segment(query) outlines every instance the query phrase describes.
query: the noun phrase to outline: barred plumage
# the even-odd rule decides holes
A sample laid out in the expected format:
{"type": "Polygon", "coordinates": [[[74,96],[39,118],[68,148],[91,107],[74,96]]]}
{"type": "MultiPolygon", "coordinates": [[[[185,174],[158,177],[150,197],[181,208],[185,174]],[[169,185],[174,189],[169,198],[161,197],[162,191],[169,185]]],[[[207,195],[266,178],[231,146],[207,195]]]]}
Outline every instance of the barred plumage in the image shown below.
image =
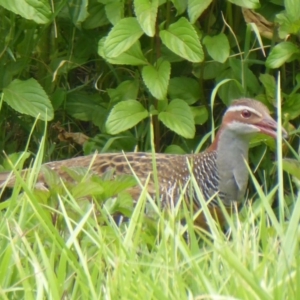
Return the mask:
{"type": "MultiPolygon", "coordinates": [[[[178,155],[162,154],[155,154],[160,196],[163,206],[175,205],[183,189],[190,179],[190,167],[205,200],[209,200],[216,193],[227,208],[230,209],[232,203],[242,200],[248,180],[248,173],[245,163],[248,158],[249,140],[254,133],[261,132],[275,138],[276,134],[277,123],[270,117],[268,109],[260,102],[250,99],[241,99],[233,102],[224,115],[222,124],[212,145],[204,152],[197,154],[178,155]]],[[[114,153],[110,154],[100,154],[47,163],[43,166],[54,171],[66,181],[73,181],[66,168],[79,167],[89,168],[94,174],[102,175],[109,171],[115,175],[126,174],[132,175],[132,169],[144,185],[150,173],[150,180],[147,186],[148,191],[152,196],[156,196],[155,183],[153,176],[153,158],[151,153],[133,153],[119,154],[114,153]]],[[[197,194],[189,185],[184,199],[193,201],[193,206],[198,210],[201,206],[197,194]]],[[[220,201],[215,197],[209,202],[209,206],[218,220],[222,219],[222,214],[218,206],[220,201]]],[[[13,186],[15,181],[13,177],[7,182],[8,173],[0,173],[0,186],[13,186]]],[[[129,189],[134,199],[138,199],[141,190],[138,185],[129,189]]],[[[45,175],[42,170],[38,177],[38,186],[45,185],[45,175]]],[[[206,227],[205,219],[201,213],[198,221],[201,226],[206,227]]],[[[286,132],[283,128],[282,135],[287,136],[286,132]]]]}

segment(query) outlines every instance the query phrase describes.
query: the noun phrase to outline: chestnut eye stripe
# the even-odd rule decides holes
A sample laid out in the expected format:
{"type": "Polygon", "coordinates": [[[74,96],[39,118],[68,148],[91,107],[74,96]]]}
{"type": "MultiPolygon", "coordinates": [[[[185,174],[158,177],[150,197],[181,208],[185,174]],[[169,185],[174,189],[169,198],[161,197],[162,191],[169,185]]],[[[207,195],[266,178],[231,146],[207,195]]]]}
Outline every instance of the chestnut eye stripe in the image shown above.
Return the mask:
{"type": "Polygon", "coordinates": [[[227,109],[226,113],[229,112],[244,112],[242,111],[246,110],[253,113],[258,116],[261,117],[262,117],[262,114],[258,112],[258,111],[251,107],[242,105],[235,105],[237,106],[232,106],[227,109]]]}

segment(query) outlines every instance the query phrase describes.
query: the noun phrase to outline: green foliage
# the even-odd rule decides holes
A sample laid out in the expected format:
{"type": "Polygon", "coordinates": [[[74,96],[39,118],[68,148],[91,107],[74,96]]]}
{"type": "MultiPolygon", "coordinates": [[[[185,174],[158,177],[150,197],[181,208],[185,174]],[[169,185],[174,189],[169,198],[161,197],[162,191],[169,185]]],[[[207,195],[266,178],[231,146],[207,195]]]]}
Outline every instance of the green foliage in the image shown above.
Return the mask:
{"type": "MultiPolygon", "coordinates": [[[[296,133],[299,125],[300,109],[299,37],[300,27],[298,13],[300,9],[299,0],[236,0],[232,1],[208,0],[203,1],[95,0],[52,1],[50,6],[48,1],[24,0],[20,1],[0,1],[1,18],[0,23],[0,88],[2,102],[0,114],[1,135],[0,141],[1,149],[9,154],[23,152],[35,118],[52,123],[48,126],[46,160],[60,159],[76,155],[80,152],[91,153],[97,151],[149,151],[151,147],[149,124],[153,124],[155,136],[155,151],[176,153],[201,151],[214,136],[224,110],[234,99],[241,97],[252,97],[264,102],[273,114],[279,104],[276,92],[279,68],[281,76],[281,93],[283,125],[292,133],[290,140],[291,148],[298,147],[296,133]],[[63,139],[56,128],[64,128],[72,134],[84,133],[90,139],[83,145],[76,145],[74,140],[63,139]],[[251,15],[250,21],[245,17],[246,13],[251,15]]],[[[250,162],[259,168],[255,175],[262,180],[267,176],[271,187],[276,184],[277,178],[273,166],[275,142],[260,136],[253,141],[254,148],[250,155],[250,162]]],[[[27,152],[36,153],[44,131],[44,123],[37,120],[27,152]]]]}
{"type": "Polygon", "coordinates": [[[154,67],[152,66],[147,66],[143,67],[142,72],[142,76],[145,83],[153,97],[154,97],[158,100],[164,100],[166,97],[170,76],[170,69],[171,67],[169,62],[167,61],[163,61],[161,58],[154,67]]]}
{"type": "Polygon", "coordinates": [[[21,16],[26,19],[31,20],[39,24],[44,24],[49,22],[52,16],[51,11],[51,9],[48,1],[42,0],[41,1],[35,0],[30,1],[22,0],[13,0],[11,1],[1,0],[0,3],[1,6],[14,13],[21,16]]]}
{"type": "Polygon", "coordinates": [[[203,39],[203,44],[205,45],[209,55],[213,58],[213,60],[217,62],[224,63],[227,59],[229,57],[230,47],[229,42],[225,34],[222,33],[213,37],[207,36],[203,39]],[[219,50],[222,49],[221,51],[219,50]]]}
{"type": "Polygon", "coordinates": [[[192,138],[195,133],[195,126],[192,113],[188,104],[184,101],[180,99],[173,99],[168,105],[165,111],[161,112],[158,117],[166,126],[178,134],[183,136],[186,138],[192,138]]]}
{"type": "MultiPolygon", "coordinates": [[[[294,207],[291,211],[286,207],[283,214],[289,218],[289,222],[277,219],[272,208],[272,200],[279,186],[275,186],[269,193],[265,193],[260,184],[251,173],[251,177],[257,191],[257,202],[247,204],[240,213],[233,218],[224,210],[225,215],[230,225],[230,231],[225,234],[213,220],[207,206],[202,209],[211,227],[211,233],[205,233],[200,229],[194,227],[193,220],[200,212],[192,214],[188,205],[184,205],[181,198],[173,209],[162,211],[146,193],[146,185],[143,190],[137,204],[132,210],[132,200],[123,194],[121,198],[111,197],[115,193],[134,185],[134,177],[118,178],[114,182],[108,173],[102,178],[90,176],[87,171],[76,168],[69,170],[69,174],[78,184],[68,187],[62,184],[49,191],[37,191],[32,189],[30,179],[40,168],[43,146],[43,140],[37,160],[32,170],[23,178],[14,170],[23,189],[21,194],[17,185],[9,200],[0,204],[0,268],[1,299],[71,298],[102,299],[144,299],[146,294],[151,299],[225,298],[244,299],[297,299],[300,294],[298,275],[300,271],[299,256],[300,247],[299,238],[300,204],[299,194],[293,198],[294,207]],[[117,227],[110,215],[116,211],[123,213],[131,219],[117,227]],[[185,241],[184,234],[189,235],[189,244],[185,241]],[[185,225],[180,221],[184,215],[185,225]]],[[[54,174],[49,169],[48,180],[55,181],[54,174]]],[[[199,191],[195,185],[199,199],[202,199],[199,191]]],[[[191,184],[196,184],[193,177],[191,184]]]]}
{"type": "Polygon", "coordinates": [[[274,47],[271,52],[267,59],[266,64],[267,67],[272,68],[277,68],[284,64],[285,62],[289,62],[300,56],[300,51],[297,46],[290,42],[282,42],[274,47]]]}
{"type": "Polygon", "coordinates": [[[13,80],[7,87],[3,89],[4,101],[14,109],[21,113],[30,115],[39,119],[49,121],[53,119],[54,115],[53,108],[48,97],[43,89],[40,85],[35,79],[31,78],[26,81],[21,81],[17,79],[13,80]]]}
{"type": "Polygon", "coordinates": [[[163,44],[170,50],[179,56],[191,62],[197,63],[203,60],[204,56],[200,42],[197,33],[189,22],[186,18],[180,18],[178,21],[170,25],[167,30],[162,30],[159,34],[163,44]]]}
{"type": "Polygon", "coordinates": [[[115,105],[107,119],[106,126],[108,133],[112,134],[116,134],[123,131],[133,127],[148,116],[148,112],[138,101],[134,100],[129,100],[120,102],[116,105],[115,105]]]}
{"type": "Polygon", "coordinates": [[[299,160],[291,159],[286,158],[285,160],[284,158],[282,165],[283,163],[283,169],[287,172],[293,176],[298,180],[300,180],[300,162],[299,160]]]}
{"type": "Polygon", "coordinates": [[[300,207],[299,190],[292,183],[299,184],[299,164],[298,143],[300,107],[300,74],[299,70],[300,2],[296,0],[133,0],[0,0],[0,39],[1,149],[11,154],[3,162],[4,169],[14,169],[18,181],[8,201],[0,202],[0,294],[3,299],[69,298],[74,299],[193,299],[227,298],[246,299],[296,299],[300,298],[299,279],[299,231],[300,207]],[[48,160],[73,156],[83,149],[87,153],[95,151],[131,151],[136,147],[147,152],[151,147],[148,123],[153,122],[156,150],[171,153],[182,153],[202,150],[209,141],[211,126],[219,124],[223,110],[233,99],[244,96],[259,99],[274,113],[277,99],[282,99],[281,111],[284,125],[291,134],[289,148],[282,148],[285,154],[289,149],[295,158],[282,160],[277,153],[278,169],[275,173],[274,162],[275,141],[257,136],[250,154],[250,166],[256,169],[249,192],[249,202],[234,220],[227,215],[230,231],[228,236],[214,223],[207,209],[203,209],[212,228],[209,237],[193,226],[193,215],[188,207],[180,209],[180,203],[170,211],[161,211],[148,196],[144,187],[137,205],[133,209],[133,201],[125,191],[136,184],[137,178],[112,178],[107,173],[102,179],[91,175],[85,170],[72,169],[67,171],[76,184],[66,187],[50,169],[45,179],[54,187],[49,191],[34,191],[33,187],[43,156],[48,160]],[[68,142],[57,142],[58,134],[51,125],[58,121],[70,132],[83,132],[91,137],[82,147],[68,142]],[[31,152],[37,154],[33,167],[24,180],[17,171],[31,152]],[[118,227],[110,217],[116,212],[132,218],[129,222],[118,227]],[[255,9],[257,13],[248,25],[243,21],[245,9],[255,9]],[[290,175],[285,178],[286,190],[284,195],[281,166],[290,175]],[[51,121],[44,144],[45,123],[51,121]],[[186,231],[191,240],[188,246],[183,237],[186,231]],[[281,75],[281,89],[278,93],[278,70],[281,75]],[[260,17],[275,23],[270,28],[260,17]],[[180,222],[183,213],[186,221],[185,226],[180,222]],[[273,203],[278,188],[278,203],[273,203]]]}
{"type": "MultiPolygon", "coordinates": [[[[125,1],[54,1],[51,7],[47,1],[0,1],[2,16],[1,20],[0,79],[0,89],[3,93],[4,104],[1,112],[3,139],[2,148],[10,152],[23,150],[26,138],[16,143],[11,142],[21,129],[23,137],[28,135],[32,121],[26,114],[34,118],[61,123],[71,131],[83,131],[96,140],[98,131],[114,151],[120,148],[114,143],[110,143],[113,134],[121,134],[124,142],[128,135],[135,136],[130,145],[120,144],[121,148],[134,148],[137,144],[140,150],[149,150],[148,117],[154,114],[155,148],[163,150],[171,144],[189,152],[196,148],[198,141],[196,132],[202,135],[209,130],[207,106],[212,103],[216,104],[215,113],[219,116],[225,105],[229,105],[233,99],[245,96],[257,98],[266,103],[271,109],[275,102],[276,68],[283,67],[283,110],[284,124],[299,118],[297,103],[299,86],[292,88],[290,83],[296,81],[298,75],[295,67],[300,55],[297,42],[300,26],[298,19],[299,3],[295,1],[248,0],[222,1],[215,0],[199,1],[151,1],[145,0],[125,1]],[[257,13],[248,25],[242,20],[246,9],[257,9],[257,13]],[[261,18],[265,17],[276,25],[278,29],[266,28],[267,22],[260,23],[261,18]],[[273,42],[263,38],[269,29],[273,42]],[[217,93],[211,98],[213,86],[218,86],[217,93]],[[6,119],[10,125],[8,133],[6,119]],[[264,54],[271,47],[265,59],[264,54]],[[205,126],[195,128],[195,124],[205,126]],[[187,143],[184,138],[192,139],[187,143]],[[191,118],[187,123],[185,118],[191,118]]],[[[42,132],[39,125],[34,133],[33,141],[39,141],[42,132]]],[[[49,144],[55,142],[57,133],[49,129],[49,144]]],[[[70,156],[70,148],[57,154],[53,151],[54,157],[70,156]]],[[[30,148],[34,153],[38,145],[31,144],[30,148]]],[[[89,143],[97,148],[97,143],[89,143]]]]}
{"type": "Polygon", "coordinates": [[[139,39],[143,32],[136,18],[130,17],[132,18],[125,18],[119,21],[112,29],[105,40],[103,47],[105,56],[108,58],[112,58],[117,57],[121,54],[127,50],[139,39]]]}

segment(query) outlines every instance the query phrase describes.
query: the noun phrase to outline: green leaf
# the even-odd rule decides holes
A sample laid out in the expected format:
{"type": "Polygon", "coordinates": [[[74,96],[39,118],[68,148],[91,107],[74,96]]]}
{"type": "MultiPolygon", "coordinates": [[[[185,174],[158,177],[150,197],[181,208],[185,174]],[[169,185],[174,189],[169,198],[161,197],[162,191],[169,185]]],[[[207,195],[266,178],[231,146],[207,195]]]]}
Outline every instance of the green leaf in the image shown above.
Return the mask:
{"type": "Polygon", "coordinates": [[[76,199],[84,197],[93,195],[93,196],[97,195],[102,194],[104,190],[102,186],[97,182],[89,181],[85,181],[81,182],[78,182],[77,184],[73,186],[71,190],[72,196],[76,199]]]}
{"type": "Polygon", "coordinates": [[[164,100],[166,97],[168,87],[169,83],[171,66],[169,62],[162,59],[159,59],[157,62],[155,67],[153,66],[147,66],[143,67],[142,74],[143,80],[150,92],[156,99],[160,100],[164,100]]]}
{"type": "Polygon", "coordinates": [[[194,74],[197,78],[201,78],[201,77],[206,80],[215,78],[225,69],[227,64],[223,64],[213,61],[209,62],[206,62],[204,66],[204,70],[202,71],[200,68],[199,72],[198,69],[195,69],[194,74]],[[204,72],[202,73],[200,72],[204,72]]]}
{"type": "Polygon", "coordinates": [[[153,37],[155,33],[155,29],[156,21],[158,6],[158,0],[151,0],[153,1],[145,0],[134,0],[135,13],[138,21],[140,25],[143,30],[148,36],[153,37]]]}
{"type": "Polygon", "coordinates": [[[105,5],[105,9],[107,17],[112,24],[115,25],[124,17],[124,4],[121,0],[120,2],[116,2],[108,3],[109,4],[105,5]]]}
{"type": "Polygon", "coordinates": [[[285,0],[284,2],[285,6],[285,10],[286,10],[288,16],[289,16],[294,20],[299,20],[300,14],[300,1],[298,0],[285,0]]]}
{"type": "Polygon", "coordinates": [[[245,96],[245,91],[244,89],[238,80],[232,78],[235,78],[232,70],[228,68],[228,70],[222,72],[216,79],[216,80],[218,84],[222,82],[218,89],[218,94],[221,99],[226,106],[229,106],[232,101],[233,100],[238,99],[244,96],[245,96]]]}
{"type": "Polygon", "coordinates": [[[300,162],[298,160],[292,159],[284,158],[282,162],[282,164],[283,170],[284,170],[291,175],[296,177],[299,181],[300,179],[300,162]]]}
{"type": "Polygon", "coordinates": [[[105,8],[102,4],[98,3],[94,3],[90,5],[88,9],[88,14],[89,14],[85,21],[82,23],[83,28],[88,29],[92,29],[103,26],[109,24],[108,18],[106,16],[105,8]]]}
{"type": "Polygon", "coordinates": [[[274,47],[268,57],[266,61],[266,66],[269,68],[277,68],[284,64],[284,63],[289,61],[294,58],[295,53],[296,54],[300,55],[300,51],[298,47],[294,44],[290,42],[282,42],[274,47]]]}
{"type": "Polygon", "coordinates": [[[30,80],[23,81],[16,79],[10,83],[7,87],[3,89],[4,97],[4,101],[15,110],[23,114],[27,114],[34,117],[42,120],[49,121],[53,119],[54,115],[53,108],[49,99],[47,95],[40,84],[36,80],[31,78],[30,80]]]}
{"type": "Polygon", "coordinates": [[[171,154],[181,154],[183,155],[187,153],[181,148],[181,147],[177,145],[174,145],[170,144],[172,145],[167,146],[164,152],[164,153],[171,154]]]}
{"type": "Polygon", "coordinates": [[[52,105],[53,105],[54,110],[58,109],[64,102],[66,98],[66,94],[67,94],[65,89],[61,88],[57,88],[54,92],[50,97],[52,105]]]}
{"type": "Polygon", "coordinates": [[[10,1],[4,0],[0,0],[0,6],[21,16],[26,19],[34,21],[36,23],[41,24],[45,24],[49,22],[51,18],[51,11],[48,0],[8,0],[10,1]]]}
{"type": "Polygon", "coordinates": [[[232,75],[231,78],[235,78],[238,81],[242,80],[241,79],[242,74],[243,74],[244,82],[244,89],[251,93],[256,94],[257,91],[260,87],[257,77],[252,71],[247,64],[242,66],[242,61],[239,60],[234,58],[230,58],[229,60],[229,64],[232,70],[233,77],[232,75]]]}
{"type": "Polygon", "coordinates": [[[295,94],[288,96],[288,97],[284,103],[282,110],[284,114],[286,120],[292,120],[296,118],[300,115],[300,94],[295,94]]]}
{"type": "Polygon", "coordinates": [[[78,91],[71,93],[67,94],[66,106],[66,110],[68,114],[75,118],[79,120],[86,121],[92,121],[95,125],[100,127],[101,129],[104,124],[107,113],[107,109],[100,105],[101,101],[100,96],[96,94],[94,96],[84,92],[79,92],[78,91]]]}
{"type": "Polygon", "coordinates": [[[195,127],[194,118],[191,110],[188,104],[184,101],[180,99],[176,99],[171,101],[164,112],[159,113],[158,117],[161,122],[167,127],[178,134],[186,138],[193,138],[195,134],[195,127]]]}
{"type": "Polygon", "coordinates": [[[104,38],[99,41],[98,46],[98,54],[110,63],[112,64],[116,64],[129,65],[135,66],[148,64],[147,60],[144,56],[141,49],[140,42],[138,41],[133,44],[129,49],[118,56],[119,57],[111,58],[106,56],[104,50],[104,46],[105,38],[104,38]]]}
{"type": "Polygon", "coordinates": [[[289,34],[298,34],[300,30],[300,19],[299,17],[295,17],[286,13],[284,10],[282,13],[276,15],[276,23],[280,24],[279,25],[278,32],[280,38],[282,39],[286,39],[289,34]]]}
{"type": "Polygon", "coordinates": [[[88,15],[88,0],[69,0],[69,4],[68,6],[69,10],[69,14],[74,25],[78,26],[82,24],[81,23],[87,19],[88,15]]]}
{"type": "Polygon", "coordinates": [[[138,95],[139,85],[139,81],[137,80],[126,80],[128,81],[123,81],[117,88],[113,89],[107,89],[107,92],[111,100],[111,102],[119,102],[131,99],[136,99],[138,95]]]}
{"type": "Polygon", "coordinates": [[[131,17],[129,18],[125,18],[119,21],[113,28],[108,35],[104,43],[104,52],[106,57],[114,58],[125,52],[127,50],[139,39],[143,32],[136,18],[131,17]]]}
{"type": "Polygon", "coordinates": [[[110,113],[106,122],[106,129],[109,134],[116,134],[131,128],[137,124],[148,116],[148,111],[144,108],[142,104],[135,100],[128,100],[126,101],[122,101],[115,105],[110,113]]]}
{"type": "Polygon", "coordinates": [[[197,33],[193,27],[186,18],[181,18],[175,23],[171,24],[167,30],[160,31],[160,36],[164,44],[172,51],[178,55],[188,60],[189,61],[197,63],[202,61],[204,57],[203,51],[197,33]]]}
{"type": "Polygon", "coordinates": [[[262,83],[265,89],[266,93],[266,95],[269,101],[273,101],[275,99],[276,91],[276,82],[274,76],[267,74],[260,74],[259,79],[262,83]]]}
{"type": "Polygon", "coordinates": [[[212,0],[200,0],[202,1],[196,0],[188,0],[188,13],[191,23],[194,24],[196,20],[200,17],[203,12],[212,2],[212,0]]]}
{"type": "Polygon", "coordinates": [[[25,161],[32,155],[28,152],[16,152],[10,154],[3,160],[1,168],[1,172],[3,171],[12,170],[12,165],[15,166],[16,166],[16,164],[18,169],[22,169],[25,161]]]}
{"type": "Polygon", "coordinates": [[[194,117],[195,124],[199,125],[203,125],[208,119],[208,111],[206,107],[204,106],[200,106],[198,107],[191,107],[192,112],[194,117]]]}
{"type": "Polygon", "coordinates": [[[206,47],[209,54],[213,59],[214,60],[218,62],[223,63],[226,61],[229,56],[230,52],[230,47],[228,39],[225,34],[222,33],[213,37],[207,36],[203,39],[203,43],[206,47]]]}
{"type": "Polygon", "coordinates": [[[182,62],[184,59],[181,57],[177,55],[168,48],[163,44],[162,44],[160,49],[161,53],[161,58],[170,62],[170,63],[177,62],[182,62]]]}
{"type": "Polygon", "coordinates": [[[260,5],[259,0],[227,0],[230,2],[239,6],[251,9],[256,9],[260,7],[260,5]]]}
{"type": "Polygon", "coordinates": [[[194,79],[185,77],[175,77],[170,80],[169,88],[168,89],[168,93],[171,99],[173,99],[177,98],[185,100],[189,105],[193,104],[200,99],[201,95],[201,93],[200,86],[198,81],[194,79]]]}
{"type": "Polygon", "coordinates": [[[182,14],[186,10],[187,6],[187,0],[171,0],[173,4],[177,11],[177,16],[182,14]]]}

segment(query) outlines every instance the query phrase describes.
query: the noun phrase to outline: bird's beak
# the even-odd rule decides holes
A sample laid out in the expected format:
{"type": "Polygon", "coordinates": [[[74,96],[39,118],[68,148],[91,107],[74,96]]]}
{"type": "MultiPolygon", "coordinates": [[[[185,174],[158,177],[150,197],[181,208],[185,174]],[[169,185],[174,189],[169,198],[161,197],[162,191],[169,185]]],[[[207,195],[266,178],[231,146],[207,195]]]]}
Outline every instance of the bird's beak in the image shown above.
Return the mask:
{"type": "MultiPolygon", "coordinates": [[[[277,130],[278,124],[274,119],[269,116],[266,116],[258,123],[255,125],[259,128],[260,132],[270,136],[274,138],[277,138],[277,130]]],[[[286,130],[282,127],[282,136],[285,140],[286,139],[288,138],[288,134],[286,130]]]]}

